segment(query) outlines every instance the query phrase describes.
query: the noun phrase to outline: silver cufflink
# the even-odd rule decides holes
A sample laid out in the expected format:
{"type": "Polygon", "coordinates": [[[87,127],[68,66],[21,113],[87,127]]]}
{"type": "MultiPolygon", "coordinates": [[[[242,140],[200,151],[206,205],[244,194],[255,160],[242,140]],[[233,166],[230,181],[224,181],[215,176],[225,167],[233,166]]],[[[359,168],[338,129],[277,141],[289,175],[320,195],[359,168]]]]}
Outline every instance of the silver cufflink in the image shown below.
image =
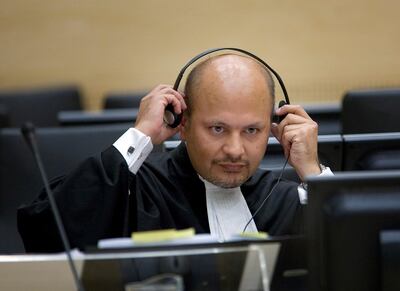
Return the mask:
{"type": "Polygon", "coordinates": [[[129,153],[127,154],[132,154],[134,152],[135,148],[132,146],[130,146],[127,151],[129,153]]]}

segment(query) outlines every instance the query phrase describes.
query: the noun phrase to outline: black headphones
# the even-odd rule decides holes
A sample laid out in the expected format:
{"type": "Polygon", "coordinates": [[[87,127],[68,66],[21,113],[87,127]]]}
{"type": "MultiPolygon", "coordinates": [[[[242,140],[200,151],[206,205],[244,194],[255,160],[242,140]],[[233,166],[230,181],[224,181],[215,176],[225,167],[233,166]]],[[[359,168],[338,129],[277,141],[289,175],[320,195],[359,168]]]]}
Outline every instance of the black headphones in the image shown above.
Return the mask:
{"type": "MultiPolygon", "coordinates": [[[[281,100],[279,103],[279,108],[285,104],[290,104],[289,97],[286,88],[282,79],[278,73],[264,61],[255,55],[243,49],[226,47],[227,48],[215,48],[207,50],[197,55],[190,60],[181,70],[178,75],[173,87],[174,90],[178,90],[181,80],[187,68],[195,62],[203,57],[218,51],[229,50],[239,52],[252,58],[256,60],[263,65],[275,76],[278,81],[282,91],[284,95],[285,100],[281,100]]],[[[181,122],[182,118],[182,114],[177,115],[174,111],[172,104],[167,104],[164,115],[164,120],[169,127],[176,128],[181,122]]]]}

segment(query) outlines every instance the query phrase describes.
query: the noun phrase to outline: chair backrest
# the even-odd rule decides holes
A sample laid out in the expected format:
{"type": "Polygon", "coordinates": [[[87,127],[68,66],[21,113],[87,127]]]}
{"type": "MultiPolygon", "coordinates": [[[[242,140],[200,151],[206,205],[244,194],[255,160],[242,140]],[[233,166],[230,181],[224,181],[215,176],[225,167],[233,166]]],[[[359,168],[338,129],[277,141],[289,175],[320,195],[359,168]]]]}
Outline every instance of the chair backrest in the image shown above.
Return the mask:
{"type": "Polygon", "coordinates": [[[7,108],[4,105],[0,104],[0,128],[9,127],[9,116],[7,108]]]}
{"type": "Polygon", "coordinates": [[[81,126],[90,125],[113,124],[126,124],[130,126],[135,123],[139,110],[136,108],[131,108],[129,109],[108,109],[94,112],[86,111],[62,111],[58,113],[58,119],[59,125],[64,126],[81,126]]]}
{"type": "Polygon", "coordinates": [[[400,88],[394,88],[392,89],[370,90],[363,90],[347,92],[342,101],[342,133],[345,134],[369,133],[390,132],[400,132],[400,116],[399,112],[400,104],[400,88]]]}
{"type": "Polygon", "coordinates": [[[115,93],[110,93],[105,96],[104,98],[103,109],[113,109],[134,108],[139,108],[140,102],[142,97],[146,95],[146,93],[142,92],[113,92],[115,93]]]}
{"type": "MultiPolygon", "coordinates": [[[[24,141],[18,128],[0,129],[0,245],[0,253],[16,253],[25,251],[17,231],[16,222],[16,210],[22,204],[31,202],[37,196],[43,185],[32,154],[24,141]]],[[[111,145],[127,128],[126,126],[114,125],[102,126],[73,127],[59,128],[37,128],[36,133],[38,146],[49,179],[67,173],[75,167],[86,158],[99,152],[111,145]]],[[[154,150],[161,150],[157,146],[154,150]]]]}
{"type": "Polygon", "coordinates": [[[318,123],[318,135],[326,135],[341,134],[341,104],[331,103],[329,104],[313,104],[305,105],[304,108],[305,110],[314,121],[318,123]]]}
{"type": "MultiPolygon", "coordinates": [[[[319,158],[321,163],[329,166],[332,170],[336,171],[340,171],[342,166],[341,162],[342,160],[342,155],[343,141],[341,135],[318,135],[318,152],[319,158]]],[[[285,159],[282,147],[275,137],[270,137],[266,153],[264,158],[261,163],[261,167],[267,169],[279,169],[284,165],[285,159]]]]}
{"type": "Polygon", "coordinates": [[[386,133],[364,134],[355,134],[343,135],[344,144],[343,157],[343,170],[351,171],[370,170],[389,170],[400,169],[400,132],[390,132],[386,133]]]}
{"type": "Polygon", "coordinates": [[[37,126],[45,127],[58,126],[57,112],[64,110],[80,110],[82,109],[80,92],[76,86],[64,86],[62,87],[54,87],[25,90],[6,90],[0,91],[0,105],[4,106],[8,113],[9,123],[9,127],[19,127],[27,121],[31,121],[37,126]]]}

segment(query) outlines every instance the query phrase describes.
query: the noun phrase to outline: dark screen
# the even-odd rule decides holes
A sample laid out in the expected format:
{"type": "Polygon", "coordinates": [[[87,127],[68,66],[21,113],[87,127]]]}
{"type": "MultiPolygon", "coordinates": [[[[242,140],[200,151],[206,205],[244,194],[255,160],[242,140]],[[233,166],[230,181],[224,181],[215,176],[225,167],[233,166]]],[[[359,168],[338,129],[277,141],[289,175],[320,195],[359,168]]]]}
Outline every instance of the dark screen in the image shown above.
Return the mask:
{"type": "Polygon", "coordinates": [[[383,281],[381,274],[382,267],[380,237],[381,231],[400,229],[400,171],[393,171],[389,172],[352,172],[325,178],[313,178],[309,180],[309,199],[307,209],[307,228],[309,259],[310,283],[310,290],[318,290],[322,291],[329,290],[354,290],[373,291],[382,290],[383,281]]]}

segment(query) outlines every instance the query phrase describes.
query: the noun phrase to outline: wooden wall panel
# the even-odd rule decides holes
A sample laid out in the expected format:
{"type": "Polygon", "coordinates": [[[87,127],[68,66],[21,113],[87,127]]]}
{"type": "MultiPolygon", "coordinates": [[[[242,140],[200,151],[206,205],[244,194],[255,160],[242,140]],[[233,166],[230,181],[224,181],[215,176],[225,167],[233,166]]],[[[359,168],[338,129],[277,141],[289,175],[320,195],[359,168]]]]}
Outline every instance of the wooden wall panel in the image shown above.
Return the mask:
{"type": "Polygon", "coordinates": [[[207,48],[221,46],[236,46],[253,51],[272,65],[285,79],[293,102],[298,103],[339,101],[344,91],[352,88],[394,86],[400,86],[400,20],[398,16],[400,1],[386,0],[321,1],[313,0],[296,1],[228,0],[212,1],[172,0],[80,1],[74,0],[42,1],[2,0],[0,12],[0,89],[5,88],[44,86],[54,84],[75,83],[80,84],[86,97],[85,104],[88,109],[100,109],[103,94],[113,90],[139,90],[148,89],[159,83],[172,83],[179,69],[190,57],[207,48]]]}

